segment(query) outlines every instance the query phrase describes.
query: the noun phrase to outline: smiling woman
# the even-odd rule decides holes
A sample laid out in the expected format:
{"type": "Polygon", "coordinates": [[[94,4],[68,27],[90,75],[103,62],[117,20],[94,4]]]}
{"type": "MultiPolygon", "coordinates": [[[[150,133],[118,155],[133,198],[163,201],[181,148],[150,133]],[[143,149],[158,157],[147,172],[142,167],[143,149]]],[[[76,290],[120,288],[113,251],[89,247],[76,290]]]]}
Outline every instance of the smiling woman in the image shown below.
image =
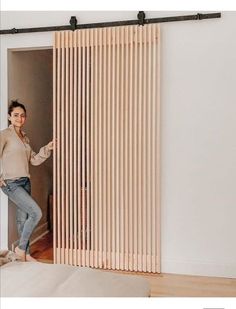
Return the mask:
{"type": "Polygon", "coordinates": [[[26,109],[24,105],[16,101],[13,100],[8,110],[8,120],[11,123],[8,128],[0,132],[0,153],[1,167],[0,186],[2,190],[17,207],[16,221],[19,238],[18,245],[15,249],[15,251],[21,261],[33,261],[34,259],[30,256],[29,245],[29,240],[32,234],[32,233],[42,216],[42,212],[39,206],[31,196],[31,188],[29,168],[29,162],[33,165],[39,165],[49,158],[53,147],[53,142],[51,141],[45,146],[41,148],[38,154],[33,151],[29,143],[29,139],[22,130],[22,128],[26,120],[26,109]]]}

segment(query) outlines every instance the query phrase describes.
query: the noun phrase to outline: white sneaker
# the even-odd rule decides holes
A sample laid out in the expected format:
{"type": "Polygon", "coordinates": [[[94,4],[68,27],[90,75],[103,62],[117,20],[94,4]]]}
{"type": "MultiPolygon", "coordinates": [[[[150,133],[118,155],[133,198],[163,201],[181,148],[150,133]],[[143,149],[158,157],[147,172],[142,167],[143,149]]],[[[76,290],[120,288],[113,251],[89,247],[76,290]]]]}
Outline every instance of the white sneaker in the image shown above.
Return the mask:
{"type": "Polygon", "coordinates": [[[25,251],[21,249],[18,247],[16,247],[15,250],[17,260],[20,260],[24,262],[26,261],[26,255],[25,251]]]}

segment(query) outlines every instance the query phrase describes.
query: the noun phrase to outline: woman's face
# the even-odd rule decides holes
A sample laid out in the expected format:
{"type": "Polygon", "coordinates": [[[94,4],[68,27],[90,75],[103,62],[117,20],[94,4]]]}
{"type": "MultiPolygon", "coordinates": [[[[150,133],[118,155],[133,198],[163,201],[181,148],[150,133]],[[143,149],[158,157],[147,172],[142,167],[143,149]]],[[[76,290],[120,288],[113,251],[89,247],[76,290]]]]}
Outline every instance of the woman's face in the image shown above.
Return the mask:
{"type": "Polygon", "coordinates": [[[26,114],[24,110],[20,107],[15,107],[11,113],[11,114],[8,118],[12,125],[13,125],[20,128],[23,126],[26,120],[26,114]]]}

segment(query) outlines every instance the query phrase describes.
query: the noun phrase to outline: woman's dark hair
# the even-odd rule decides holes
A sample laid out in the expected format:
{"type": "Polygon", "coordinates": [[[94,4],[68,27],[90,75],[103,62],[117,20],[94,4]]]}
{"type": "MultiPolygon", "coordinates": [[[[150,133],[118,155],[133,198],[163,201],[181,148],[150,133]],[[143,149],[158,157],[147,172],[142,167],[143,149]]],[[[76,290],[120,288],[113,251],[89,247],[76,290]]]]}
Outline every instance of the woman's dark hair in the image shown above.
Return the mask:
{"type": "Polygon", "coordinates": [[[12,100],[11,103],[8,108],[8,113],[11,117],[11,114],[14,109],[14,108],[19,107],[21,107],[24,111],[26,114],[26,109],[24,105],[21,103],[20,103],[16,100],[12,100]]]}

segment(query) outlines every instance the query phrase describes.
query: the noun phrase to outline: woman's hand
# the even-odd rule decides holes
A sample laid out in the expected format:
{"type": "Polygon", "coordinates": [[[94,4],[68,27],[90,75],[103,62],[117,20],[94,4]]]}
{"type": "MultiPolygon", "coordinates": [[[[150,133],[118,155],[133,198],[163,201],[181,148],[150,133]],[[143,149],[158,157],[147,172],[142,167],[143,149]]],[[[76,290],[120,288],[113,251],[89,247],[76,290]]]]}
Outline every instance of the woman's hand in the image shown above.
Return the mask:
{"type": "Polygon", "coordinates": [[[3,179],[0,179],[0,187],[5,186],[6,186],[6,184],[3,179]]]}
{"type": "Polygon", "coordinates": [[[54,148],[54,141],[50,141],[47,145],[49,150],[53,150],[54,148]]]}

